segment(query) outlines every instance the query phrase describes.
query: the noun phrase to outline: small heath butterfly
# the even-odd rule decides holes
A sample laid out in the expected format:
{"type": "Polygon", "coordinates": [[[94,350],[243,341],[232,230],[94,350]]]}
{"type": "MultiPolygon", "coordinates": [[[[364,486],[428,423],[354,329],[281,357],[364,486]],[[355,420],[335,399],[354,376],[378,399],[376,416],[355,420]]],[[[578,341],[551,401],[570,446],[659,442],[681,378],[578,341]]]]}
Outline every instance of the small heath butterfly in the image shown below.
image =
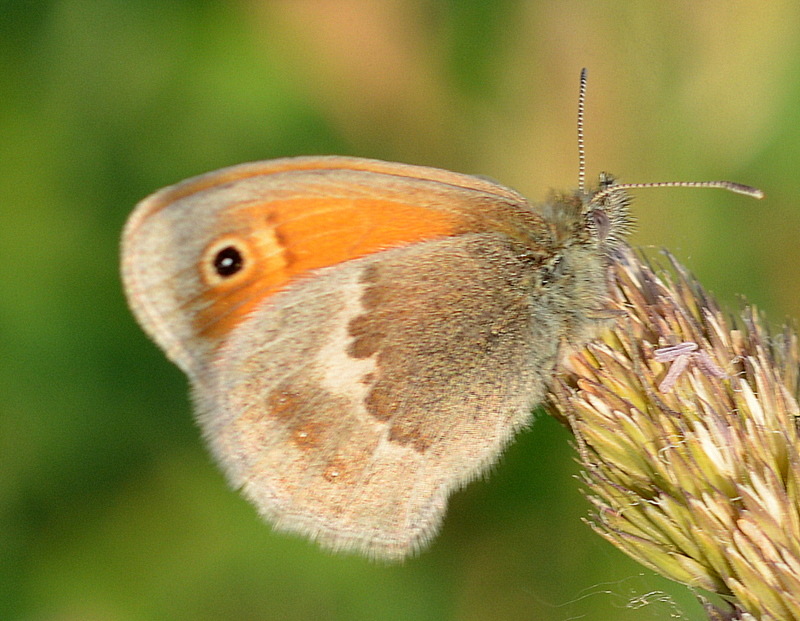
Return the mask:
{"type": "Polygon", "coordinates": [[[611,317],[602,308],[607,292],[608,267],[631,225],[626,189],[662,185],[703,185],[754,194],[756,190],[730,183],[620,185],[604,173],[596,190],[585,190],[582,139],[584,71],[579,108],[580,189],[534,206],[517,192],[489,180],[431,168],[346,157],[302,157],[244,164],[205,174],[162,189],[141,202],[128,220],[122,243],[122,275],[129,304],[143,329],[190,378],[199,426],[232,485],[240,489],[275,528],[304,534],[329,549],[352,551],[387,560],[401,559],[425,547],[441,525],[449,494],[486,472],[543,399],[561,355],[588,342],[611,317]]]}

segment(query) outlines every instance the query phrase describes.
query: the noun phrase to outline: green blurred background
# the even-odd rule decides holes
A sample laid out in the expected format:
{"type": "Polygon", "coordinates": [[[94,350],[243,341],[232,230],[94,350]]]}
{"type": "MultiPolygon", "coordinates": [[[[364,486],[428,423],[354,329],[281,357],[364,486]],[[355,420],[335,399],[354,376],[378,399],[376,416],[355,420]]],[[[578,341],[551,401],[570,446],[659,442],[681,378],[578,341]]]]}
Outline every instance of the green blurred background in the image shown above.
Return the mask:
{"type": "Polygon", "coordinates": [[[302,540],[271,533],[210,462],[192,420],[183,377],[141,333],[126,308],[118,278],[118,234],[133,205],[148,193],[182,178],[243,161],[302,154],[337,153],[431,165],[491,176],[538,200],[551,188],[573,188],[577,178],[575,122],[579,70],[588,66],[590,79],[586,125],[589,177],[608,169],[625,181],[732,179],[763,188],[764,202],[712,190],[644,190],[636,194],[637,244],[669,248],[731,307],[740,293],[766,310],[774,324],[800,315],[800,206],[797,199],[800,156],[800,5],[794,0],[710,1],[340,0],[65,0],[49,2],[2,0],[0,4],[0,324],[0,620],[196,620],[339,619],[433,620],[702,619],[702,612],[686,589],[644,570],[597,537],[581,520],[589,510],[580,493],[569,435],[556,422],[542,417],[508,452],[488,481],[478,481],[453,499],[442,533],[424,555],[401,566],[380,566],[358,558],[328,555],[302,540]]]}

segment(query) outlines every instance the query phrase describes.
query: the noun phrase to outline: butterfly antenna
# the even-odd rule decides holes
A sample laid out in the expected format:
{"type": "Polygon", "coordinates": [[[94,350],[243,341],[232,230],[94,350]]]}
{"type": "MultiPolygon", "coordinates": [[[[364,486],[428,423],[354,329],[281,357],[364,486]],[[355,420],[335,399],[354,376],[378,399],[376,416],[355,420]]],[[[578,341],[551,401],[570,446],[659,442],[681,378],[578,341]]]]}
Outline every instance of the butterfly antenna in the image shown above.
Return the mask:
{"type": "MultiPolygon", "coordinates": [[[[609,195],[621,190],[645,188],[668,187],[719,188],[759,199],[764,197],[763,191],[746,185],[728,181],[709,181],[705,182],[670,182],[619,184],[611,185],[600,191],[591,198],[591,203],[596,204],[609,195]]],[[[587,68],[581,70],[578,109],[578,134],[579,172],[578,187],[581,194],[585,194],[585,159],[584,136],[584,116],[587,79],[587,68]]]]}
{"type": "Polygon", "coordinates": [[[705,182],[673,182],[641,183],[621,184],[613,185],[597,193],[592,199],[593,204],[600,201],[607,196],[617,191],[622,190],[645,188],[672,187],[711,188],[718,188],[760,199],[764,197],[763,191],[753,187],[729,181],[707,181],[705,182]]]}
{"type": "Polygon", "coordinates": [[[578,122],[577,126],[578,130],[579,171],[578,186],[580,194],[585,194],[585,160],[584,137],[584,114],[587,79],[587,69],[583,68],[581,72],[579,97],[578,106],[578,122]]]}

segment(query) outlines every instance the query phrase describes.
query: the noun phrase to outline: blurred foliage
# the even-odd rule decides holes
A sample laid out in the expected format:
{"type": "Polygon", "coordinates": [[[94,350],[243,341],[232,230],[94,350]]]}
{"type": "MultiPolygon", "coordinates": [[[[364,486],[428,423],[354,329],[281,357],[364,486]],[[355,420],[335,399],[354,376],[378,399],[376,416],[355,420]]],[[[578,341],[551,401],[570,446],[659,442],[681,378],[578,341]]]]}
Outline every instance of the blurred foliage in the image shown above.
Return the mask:
{"type": "Polygon", "coordinates": [[[587,142],[590,177],[605,168],[630,181],[729,178],[761,187],[768,195],[761,203],[722,192],[680,190],[640,191],[635,204],[639,244],[669,247],[708,287],[733,306],[739,293],[766,309],[775,323],[800,314],[800,215],[796,185],[800,148],[800,5],[793,1],[560,2],[453,0],[274,0],[223,2],[216,0],[2,0],[0,9],[0,227],[0,418],[0,620],[355,619],[632,619],[703,618],[690,593],[625,559],[579,521],[589,510],[580,495],[568,433],[544,417],[516,442],[488,482],[478,481],[454,498],[442,534],[420,558],[392,567],[326,554],[303,541],[271,533],[210,462],[191,419],[184,379],[145,338],[126,309],[118,280],[118,235],[135,202],[159,187],[227,164],[299,154],[338,153],[426,164],[494,177],[538,200],[551,188],[568,188],[577,182],[575,115],[579,68],[589,67],[587,142]]]}

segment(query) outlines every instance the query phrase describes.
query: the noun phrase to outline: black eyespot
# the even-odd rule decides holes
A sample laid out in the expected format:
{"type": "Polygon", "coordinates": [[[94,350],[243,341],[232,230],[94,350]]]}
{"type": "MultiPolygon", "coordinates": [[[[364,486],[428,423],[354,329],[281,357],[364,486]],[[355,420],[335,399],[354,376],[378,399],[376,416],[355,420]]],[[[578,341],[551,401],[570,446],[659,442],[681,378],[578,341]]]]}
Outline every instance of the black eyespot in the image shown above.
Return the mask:
{"type": "Polygon", "coordinates": [[[244,261],[241,253],[234,246],[227,246],[219,251],[214,259],[213,265],[218,275],[222,277],[229,277],[237,273],[242,269],[244,261]]]}

